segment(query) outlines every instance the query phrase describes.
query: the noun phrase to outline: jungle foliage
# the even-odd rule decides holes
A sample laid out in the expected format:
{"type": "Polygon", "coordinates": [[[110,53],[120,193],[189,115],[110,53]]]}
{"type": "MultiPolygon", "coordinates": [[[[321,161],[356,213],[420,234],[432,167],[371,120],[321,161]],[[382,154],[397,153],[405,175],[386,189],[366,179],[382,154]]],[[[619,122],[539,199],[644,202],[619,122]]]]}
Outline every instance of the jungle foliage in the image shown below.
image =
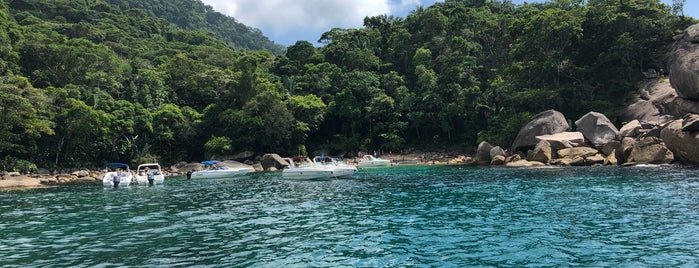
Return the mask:
{"type": "Polygon", "coordinates": [[[320,48],[307,41],[299,41],[281,54],[267,39],[195,0],[158,1],[115,0],[0,0],[0,161],[5,169],[36,165],[46,167],[100,166],[110,160],[134,164],[153,159],[166,163],[202,160],[213,155],[224,155],[249,150],[259,153],[274,152],[292,155],[323,149],[333,154],[382,149],[471,147],[484,140],[507,148],[522,125],[534,114],[549,109],[557,109],[572,119],[591,111],[603,112],[613,120],[634,93],[636,82],[642,78],[641,70],[663,67],[675,34],[697,21],[656,0],[559,0],[514,6],[509,0],[450,0],[415,10],[405,18],[385,16],[366,17],[362,29],[330,29],[319,37],[320,48]]]}

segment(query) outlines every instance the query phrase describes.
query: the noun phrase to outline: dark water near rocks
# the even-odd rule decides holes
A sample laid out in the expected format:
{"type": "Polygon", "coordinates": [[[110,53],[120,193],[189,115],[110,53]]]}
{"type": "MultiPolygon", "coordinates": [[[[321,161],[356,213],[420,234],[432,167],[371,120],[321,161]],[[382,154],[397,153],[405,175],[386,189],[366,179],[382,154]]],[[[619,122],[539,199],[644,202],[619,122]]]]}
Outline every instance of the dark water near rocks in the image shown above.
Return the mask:
{"type": "Polygon", "coordinates": [[[163,187],[131,187],[127,189],[103,189],[101,185],[74,185],[32,190],[0,191],[0,267],[233,267],[588,267],[699,267],[699,170],[675,167],[605,167],[528,169],[436,167],[418,166],[373,170],[359,174],[353,179],[322,181],[284,181],[279,174],[269,173],[234,179],[188,180],[181,178],[167,178],[163,187]]]}

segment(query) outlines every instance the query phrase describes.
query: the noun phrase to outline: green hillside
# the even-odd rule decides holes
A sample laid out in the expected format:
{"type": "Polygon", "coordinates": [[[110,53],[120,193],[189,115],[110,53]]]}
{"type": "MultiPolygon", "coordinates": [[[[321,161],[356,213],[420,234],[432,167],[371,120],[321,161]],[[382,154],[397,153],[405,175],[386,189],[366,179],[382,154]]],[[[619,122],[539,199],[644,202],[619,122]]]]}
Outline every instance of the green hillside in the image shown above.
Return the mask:
{"type": "Polygon", "coordinates": [[[165,19],[173,23],[186,30],[201,30],[213,32],[217,38],[236,48],[254,50],[267,50],[277,54],[283,53],[284,47],[274,43],[267,38],[259,29],[252,28],[236,21],[235,19],[222,14],[212,9],[212,7],[195,0],[151,0],[147,1],[139,0],[105,0],[114,7],[122,11],[136,8],[146,11],[147,14],[165,19]]]}
{"type": "Polygon", "coordinates": [[[640,70],[663,67],[675,34],[697,20],[672,14],[669,7],[657,0],[603,1],[560,0],[541,4],[514,5],[508,1],[446,1],[411,13],[406,19],[381,16],[366,18],[361,29],[329,29],[320,39],[326,44],[319,49],[304,40],[288,47],[284,55],[276,55],[273,50],[250,50],[267,46],[268,42],[237,43],[211,29],[208,9],[189,8],[182,16],[169,16],[184,7],[202,7],[200,2],[179,0],[182,5],[170,5],[171,1],[153,1],[150,9],[131,9],[130,1],[6,0],[0,2],[0,123],[0,170],[30,170],[38,166],[51,168],[100,166],[109,160],[135,164],[145,161],[175,162],[192,161],[249,150],[262,154],[270,151],[293,156],[322,149],[334,154],[353,154],[360,150],[398,150],[408,148],[469,148],[484,140],[507,148],[522,125],[532,115],[547,109],[556,109],[573,119],[591,110],[605,113],[612,120],[635,92],[635,84],[643,78],[640,70]]]}

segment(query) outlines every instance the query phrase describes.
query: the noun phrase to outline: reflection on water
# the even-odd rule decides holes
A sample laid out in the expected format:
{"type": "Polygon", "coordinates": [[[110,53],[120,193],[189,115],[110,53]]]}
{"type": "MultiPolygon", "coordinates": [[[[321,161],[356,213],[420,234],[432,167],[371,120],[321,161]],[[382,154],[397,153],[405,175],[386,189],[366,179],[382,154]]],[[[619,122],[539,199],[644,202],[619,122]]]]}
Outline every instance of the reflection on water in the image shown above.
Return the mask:
{"type": "Polygon", "coordinates": [[[77,185],[40,189],[0,192],[0,267],[34,267],[57,266],[93,267],[139,266],[158,267],[221,266],[284,267],[391,266],[460,266],[502,267],[547,266],[551,267],[656,266],[671,267],[699,265],[699,171],[674,167],[623,168],[607,167],[522,169],[420,166],[391,168],[362,171],[352,179],[321,181],[285,181],[276,173],[255,174],[248,177],[232,179],[188,180],[181,178],[167,178],[164,186],[103,189],[101,185],[77,185]]]}

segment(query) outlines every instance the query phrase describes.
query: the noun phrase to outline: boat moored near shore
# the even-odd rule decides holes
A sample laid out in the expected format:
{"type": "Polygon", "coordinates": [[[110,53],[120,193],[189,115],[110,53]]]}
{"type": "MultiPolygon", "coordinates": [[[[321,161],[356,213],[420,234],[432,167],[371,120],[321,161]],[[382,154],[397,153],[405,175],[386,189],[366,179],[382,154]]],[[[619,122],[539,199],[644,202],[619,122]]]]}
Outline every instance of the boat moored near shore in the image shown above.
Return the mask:
{"type": "Polygon", "coordinates": [[[161,166],[157,163],[145,163],[147,164],[142,164],[137,167],[135,178],[138,185],[151,185],[149,186],[158,185],[162,185],[164,182],[164,175],[161,166]]]}
{"type": "Polygon", "coordinates": [[[121,163],[107,163],[107,168],[102,180],[104,187],[115,188],[124,187],[128,187],[133,180],[133,176],[128,165],[121,163]]]}

